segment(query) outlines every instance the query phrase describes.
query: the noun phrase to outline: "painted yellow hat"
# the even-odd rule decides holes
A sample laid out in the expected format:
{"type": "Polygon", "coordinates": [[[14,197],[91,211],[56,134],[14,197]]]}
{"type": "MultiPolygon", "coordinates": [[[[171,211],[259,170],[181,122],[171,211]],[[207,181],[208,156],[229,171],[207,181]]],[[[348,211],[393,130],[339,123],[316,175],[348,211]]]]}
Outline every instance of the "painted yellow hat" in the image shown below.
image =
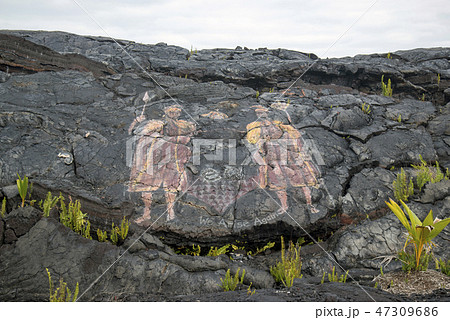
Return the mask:
{"type": "Polygon", "coordinates": [[[172,105],[167,107],[163,110],[166,112],[170,112],[181,111],[181,106],[179,105],[172,105]]]}

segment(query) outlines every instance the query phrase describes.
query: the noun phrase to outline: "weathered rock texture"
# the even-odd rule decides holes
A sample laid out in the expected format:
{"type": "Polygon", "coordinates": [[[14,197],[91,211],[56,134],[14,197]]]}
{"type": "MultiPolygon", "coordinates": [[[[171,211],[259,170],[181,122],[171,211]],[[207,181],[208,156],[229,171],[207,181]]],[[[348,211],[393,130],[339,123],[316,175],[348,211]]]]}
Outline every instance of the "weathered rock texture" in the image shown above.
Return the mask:
{"type": "MultiPolygon", "coordinates": [[[[404,241],[400,225],[388,211],[384,202],[393,196],[392,183],[400,169],[419,162],[419,155],[429,162],[438,160],[443,169],[450,166],[449,98],[450,48],[419,49],[394,52],[391,59],[381,54],[321,60],[314,55],[282,49],[214,49],[195,52],[167,44],[146,45],[120,40],[119,45],[106,38],[81,36],[59,32],[5,31],[0,32],[0,195],[7,197],[7,215],[0,223],[1,263],[1,300],[43,300],[47,293],[45,267],[66,280],[80,283],[83,292],[132,242],[120,248],[79,237],[51,218],[41,219],[37,210],[12,211],[17,205],[16,174],[27,175],[34,184],[33,197],[41,200],[48,191],[81,200],[83,212],[87,212],[94,231],[100,228],[105,230],[125,216],[133,221],[130,235],[136,240],[149,225],[149,234],[137,241],[85,296],[86,300],[105,300],[121,292],[141,298],[153,294],[195,294],[199,292],[217,292],[219,280],[231,266],[227,259],[177,257],[166,245],[220,245],[240,240],[259,247],[280,236],[330,238],[323,245],[344,268],[379,268],[379,257],[395,254],[404,241]],[[381,96],[380,79],[392,80],[394,97],[381,96]],[[312,67],[300,80],[296,81],[312,62],[312,67]],[[363,112],[362,104],[370,106],[370,112],[363,112]]],[[[448,215],[450,204],[448,182],[429,186],[412,197],[411,205],[422,215],[431,209],[439,218],[448,215]]],[[[320,249],[305,259],[305,270],[315,276],[335,263],[320,249]]],[[[269,271],[248,268],[250,281],[258,287],[272,287],[269,271]]],[[[444,232],[438,240],[437,254],[448,258],[448,233],[444,232]]]]}

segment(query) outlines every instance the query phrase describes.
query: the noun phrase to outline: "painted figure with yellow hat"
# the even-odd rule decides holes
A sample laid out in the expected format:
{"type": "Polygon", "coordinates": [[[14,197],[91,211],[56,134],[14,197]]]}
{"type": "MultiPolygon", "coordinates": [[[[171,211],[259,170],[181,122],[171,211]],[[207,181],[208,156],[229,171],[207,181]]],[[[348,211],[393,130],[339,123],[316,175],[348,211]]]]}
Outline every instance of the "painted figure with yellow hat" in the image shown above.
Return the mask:
{"type": "Polygon", "coordinates": [[[268,109],[262,106],[254,106],[258,119],[247,125],[247,134],[246,138],[248,142],[256,146],[258,152],[253,154],[253,157],[259,165],[257,181],[261,188],[265,188],[275,191],[280,201],[282,207],[277,211],[280,215],[289,208],[286,189],[289,187],[300,187],[304,192],[307,204],[312,213],[318,211],[312,204],[310,187],[318,186],[318,180],[319,170],[304,152],[304,142],[299,131],[290,125],[285,125],[280,121],[269,119],[268,114],[268,109]]]}
{"type": "Polygon", "coordinates": [[[153,120],[145,121],[145,115],[138,116],[131,125],[128,132],[137,136],[130,178],[130,182],[128,191],[133,192],[141,192],[145,207],[143,215],[135,221],[138,225],[150,220],[150,216],[153,192],[161,188],[164,190],[167,204],[167,220],[171,220],[175,218],[174,205],[177,192],[184,190],[187,186],[187,178],[185,170],[185,165],[189,160],[191,156],[191,149],[187,146],[195,130],[195,124],[191,122],[178,119],[181,113],[181,107],[178,105],[173,105],[166,108],[163,120],[153,120]]]}

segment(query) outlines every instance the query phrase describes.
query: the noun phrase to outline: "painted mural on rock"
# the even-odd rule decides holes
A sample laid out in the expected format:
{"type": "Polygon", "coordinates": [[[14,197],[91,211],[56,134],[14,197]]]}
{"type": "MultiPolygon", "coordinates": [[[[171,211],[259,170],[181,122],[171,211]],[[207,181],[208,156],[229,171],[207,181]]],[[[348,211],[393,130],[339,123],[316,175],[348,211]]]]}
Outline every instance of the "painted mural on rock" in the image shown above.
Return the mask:
{"type": "MultiPolygon", "coordinates": [[[[277,220],[290,210],[288,190],[297,189],[303,194],[305,206],[310,214],[315,214],[319,211],[313,202],[311,191],[319,188],[321,184],[319,167],[312,157],[311,143],[307,143],[302,132],[291,126],[289,115],[287,111],[288,105],[284,103],[274,103],[267,107],[260,105],[247,107],[254,120],[248,122],[242,130],[242,139],[205,139],[200,133],[215,128],[200,128],[192,121],[179,119],[184,109],[179,105],[174,105],[164,108],[164,115],[159,119],[146,119],[144,112],[133,121],[129,128],[130,137],[127,148],[131,152],[127,156],[130,169],[130,180],[127,188],[128,192],[139,194],[144,205],[139,217],[135,219],[135,223],[146,226],[151,225],[165,215],[165,220],[172,224],[193,222],[185,220],[183,212],[194,207],[199,211],[199,225],[215,224],[226,229],[234,229],[254,225],[256,221],[277,220]],[[259,213],[255,203],[255,213],[252,217],[242,218],[235,214],[236,209],[241,198],[248,198],[255,191],[274,202],[272,208],[259,213]],[[154,196],[155,192],[164,192],[165,208],[154,213],[154,196]],[[236,152],[245,152],[244,160],[237,161],[236,152]],[[275,115],[285,112],[284,120],[275,115]]],[[[228,114],[215,110],[199,115],[217,123],[229,120],[228,114]]],[[[227,128],[223,124],[217,128],[227,128]]],[[[187,215],[192,219],[192,213],[187,215]]]]}

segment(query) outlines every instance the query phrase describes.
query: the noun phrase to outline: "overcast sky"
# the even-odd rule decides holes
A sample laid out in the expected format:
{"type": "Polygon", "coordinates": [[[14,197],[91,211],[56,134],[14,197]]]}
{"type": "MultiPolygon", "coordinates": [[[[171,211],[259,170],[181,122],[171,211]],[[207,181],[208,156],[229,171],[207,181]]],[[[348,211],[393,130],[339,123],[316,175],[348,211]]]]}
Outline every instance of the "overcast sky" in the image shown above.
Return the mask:
{"type": "Polygon", "coordinates": [[[165,1],[141,0],[0,0],[0,29],[53,30],[65,31],[84,35],[107,36],[150,44],[163,42],[188,48],[234,48],[238,46],[253,48],[283,48],[316,53],[320,58],[330,57],[353,56],[360,53],[378,53],[422,47],[450,47],[450,0],[361,0],[357,1],[337,0],[286,0],[280,1],[258,0],[224,0],[220,1],[194,0],[171,0],[165,1]],[[104,29],[103,31],[76,3],[77,1],[104,29]],[[375,1],[374,6],[362,16],[375,1]],[[343,37],[337,40],[344,33],[343,37]]]}

